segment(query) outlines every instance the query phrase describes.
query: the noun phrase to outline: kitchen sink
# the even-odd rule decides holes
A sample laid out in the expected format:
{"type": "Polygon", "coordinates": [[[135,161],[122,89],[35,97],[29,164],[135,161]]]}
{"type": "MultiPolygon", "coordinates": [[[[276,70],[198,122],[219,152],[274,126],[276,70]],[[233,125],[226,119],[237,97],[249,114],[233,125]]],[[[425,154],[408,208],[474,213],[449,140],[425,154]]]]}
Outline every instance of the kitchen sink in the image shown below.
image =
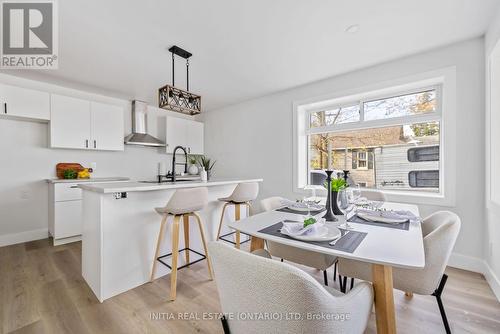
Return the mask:
{"type": "MultiPolygon", "coordinates": [[[[170,183],[174,183],[174,182],[174,181],[170,179],[171,180],[163,180],[160,182],[157,181],[159,180],[155,180],[137,181],[140,183],[148,183],[157,184],[170,183]]],[[[177,179],[175,182],[192,182],[201,181],[198,179],[177,179]]]]}

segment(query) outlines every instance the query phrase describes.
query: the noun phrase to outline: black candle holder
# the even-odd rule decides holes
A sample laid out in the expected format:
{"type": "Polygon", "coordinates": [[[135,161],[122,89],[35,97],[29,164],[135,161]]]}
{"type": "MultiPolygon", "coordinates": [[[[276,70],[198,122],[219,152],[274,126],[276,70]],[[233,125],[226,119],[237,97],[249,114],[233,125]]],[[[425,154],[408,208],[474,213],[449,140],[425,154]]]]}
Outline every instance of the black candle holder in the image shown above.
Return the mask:
{"type": "Polygon", "coordinates": [[[333,172],[332,170],[326,170],[327,177],[326,182],[327,180],[327,195],[326,208],[326,212],[324,216],[323,217],[326,221],[330,221],[334,222],[338,220],[335,216],[332,210],[332,204],[331,206],[332,201],[331,194],[331,176],[333,172]]]}

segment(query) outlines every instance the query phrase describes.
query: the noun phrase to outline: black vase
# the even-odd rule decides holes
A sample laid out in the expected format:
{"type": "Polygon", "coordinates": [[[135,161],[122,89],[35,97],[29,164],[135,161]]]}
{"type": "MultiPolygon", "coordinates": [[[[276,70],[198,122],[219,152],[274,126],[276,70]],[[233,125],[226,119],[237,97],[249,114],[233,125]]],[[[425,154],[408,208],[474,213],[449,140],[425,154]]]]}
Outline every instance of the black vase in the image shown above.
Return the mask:
{"type": "Polygon", "coordinates": [[[344,214],[340,209],[338,206],[338,192],[336,191],[331,191],[331,197],[332,201],[331,205],[334,215],[342,215],[344,214]]]}
{"type": "MultiPolygon", "coordinates": [[[[328,171],[325,171],[327,175],[327,180],[326,178],[327,184],[327,195],[326,208],[326,212],[324,216],[321,218],[323,218],[327,221],[337,221],[337,219],[334,214],[332,210],[332,200],[331,195],[332,197],[332,192],[330,191],[331,187],[331,174],[334,172],[330,170],[326,170],[328,171]]],[[[336,204],[336,199],[335,202],[336,204]]]]}

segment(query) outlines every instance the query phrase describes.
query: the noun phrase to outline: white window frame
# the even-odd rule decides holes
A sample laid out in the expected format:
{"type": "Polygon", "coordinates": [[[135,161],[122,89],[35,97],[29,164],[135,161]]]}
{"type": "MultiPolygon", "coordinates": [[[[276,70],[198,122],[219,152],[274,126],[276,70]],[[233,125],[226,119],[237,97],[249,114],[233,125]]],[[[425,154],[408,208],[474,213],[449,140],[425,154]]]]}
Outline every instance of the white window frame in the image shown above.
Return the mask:
{"type": "Polygon", "coordinates": [[[299,193],[304,193],[304,187],[308,184],[309,154],[308,138],[310,134],[330,132],[343,132],[368,128],[385,127],[395,125],[421,123],[435,121],[440,122],[440,193],[375,189],[384,193],[389,201],[393,201],[420,204],[430,204],[448,206],[454,206],[455,200],[456,159],[456,121],[453,115],[456,105],[456,71],[455,66],[443,69],[406,77],[326,96],[293,102],[294,121],[293,142],[294,163],[293,178],[294,192],[299,193]],[[438,105],[435,112],[376,120],[363,121],[364,117],[363,102],[420,92],[431,89],[436,89],[438,105]],[[309,128],[310,113],[332,109],[352,104],[357,100],[360,104],[360,121],[314,128],[309,128]]]}
{"type": "Polygon", "coordinates": [[[357,161],[356,166],[356,170],[368,170],[368,151],[364,150],[361,150],[356,152],[356,159],[357,161]],[[365,166],[364,167],[360,167],[360,161],[364,161],[365,162],[365,166]],[[360,154],[365,154],[365,158],[363,159],[360,158],[360,154]]]}

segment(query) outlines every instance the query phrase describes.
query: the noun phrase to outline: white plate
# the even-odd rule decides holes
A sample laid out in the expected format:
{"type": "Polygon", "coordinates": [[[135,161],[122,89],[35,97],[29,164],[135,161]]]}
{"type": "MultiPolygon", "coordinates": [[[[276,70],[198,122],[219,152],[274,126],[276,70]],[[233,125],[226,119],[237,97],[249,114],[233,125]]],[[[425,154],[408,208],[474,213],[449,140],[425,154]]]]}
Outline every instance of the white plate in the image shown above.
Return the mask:
{"type": "Polygon", "coordinates": [[[341,235],[341,231],[336,227],[332,226],[333,227],[329,227],[323,226],[319,231],[319,232],[323,232],[324,230],[324,235],[323,233],[319,233],[319,235],[309,236],[311,235],[302,235],[296,236],[290,235],[283,233],[283,234],[295,239],[303,241],[329,241],[333,240],[337,238],[341,235]]]}
{"type": "Polygon", "coordinates": [[[361,218],[367,220],[367,221],[384,223],[391,224],[398,224],[403,223],[408,221],[408,219],[388,218],[382,216],[376,215],[372,215],[359,212],[356,214],[361,218]]]}

